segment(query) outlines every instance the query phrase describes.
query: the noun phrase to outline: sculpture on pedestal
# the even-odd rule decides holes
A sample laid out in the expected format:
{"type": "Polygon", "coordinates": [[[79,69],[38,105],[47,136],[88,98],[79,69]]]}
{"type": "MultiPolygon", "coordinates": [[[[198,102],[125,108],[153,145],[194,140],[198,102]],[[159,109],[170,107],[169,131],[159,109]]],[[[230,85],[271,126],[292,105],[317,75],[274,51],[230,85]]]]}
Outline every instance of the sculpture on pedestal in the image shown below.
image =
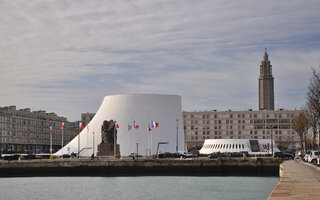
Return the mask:
{"type": "Polygon", "coordinates": [[[115,155],[119,153],[119,146],[117,143],[117,131],[115,127],[115,121],[111,120],[109,121],[105,120],[102,125],[101,130],[101,142],[98,146],[98,150],[97,155],[100,156],[111,156],[115,155]],[[116,148],[113,146],[116,145],[116,148]]]}

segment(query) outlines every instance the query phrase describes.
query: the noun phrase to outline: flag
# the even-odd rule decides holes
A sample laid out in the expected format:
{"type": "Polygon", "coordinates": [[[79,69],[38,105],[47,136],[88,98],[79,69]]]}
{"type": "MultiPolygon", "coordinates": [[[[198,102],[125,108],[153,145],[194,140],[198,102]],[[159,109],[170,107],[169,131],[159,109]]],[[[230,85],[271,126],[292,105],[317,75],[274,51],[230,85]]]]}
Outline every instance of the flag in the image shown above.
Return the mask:
{"type": "Polygon", "coordinates": [[[50,125],[50,133],[52,133],[53,127],[52,126],[52,122],[50,125]]]}
{"type": "Polygon", "coordinates": [[[136,129],[140,128],[138,127],[140,126],[136,124],[134,120],[134,126],[132,126],[136,129]]]}
{"type": "Polygon", "coordinates": [[[115,121],[115,128],[119,128],[119,124],[115,121]]]}
{"type": "Polygon", "coordinates": [[[156,129],[159,125],[158,122],[152,121],[153,123],[153,125],[156,129]]]}
{"type": "Polygon", "coordinates": [[[154,125],[152,120],[151,123],[151,128],[154,128],[154,125]]]}
{"type": "Polygon", "coordinates": [[[62,122],[61,129],[64,129],[64,122],[62,122]]]}
{"type": "Polygon", "coordinates": [[[148,129],[147,129],[150,133],[151,129],[149,125],[148,124],[148,129]]]}
{"type": "Polygon", "coordinates": [[[81,130],[83,127],[84,126],[82,122],[79,122],[79,129],[81,130]]]}
{"type": "Polygon", "coordinates": [[[128,124],[128,131],[130,131],[132,129],[132,125],[128,124]]]}

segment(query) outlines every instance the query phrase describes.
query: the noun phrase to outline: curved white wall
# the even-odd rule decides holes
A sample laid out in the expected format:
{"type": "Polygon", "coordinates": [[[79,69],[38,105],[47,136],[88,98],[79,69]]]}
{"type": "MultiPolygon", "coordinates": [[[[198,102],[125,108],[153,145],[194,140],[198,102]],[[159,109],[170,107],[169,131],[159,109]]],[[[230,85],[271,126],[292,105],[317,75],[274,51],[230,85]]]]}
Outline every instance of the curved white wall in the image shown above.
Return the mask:
{"type": "MultiPolygon", "coordinates": [[[[179,151],[184,150],[185,141],[183,131],[182,118],[181,97],[176,95],[144,94],[133,94],[129,95],[113,95],[105,97],[99,109],[94,117],[88,125],[89,129],[88,134],[86,126],[80,133],[80,149],[87,148],[91,148],[87,150],[83,150],[80,154],[82,156],[92,156],[93,136],[94,131],[94,145],[95,143],[94,152],[97,156],[97,147],[101,142],[101,127],[104,120],[116,120],[119,125],[117,142],[120,146],[120,154],[125,156],[136,151],[137,143],[139,143],[139,154],[146,155],[147,149],[150,149],[151,139],[152,137],[152,154],[155,154],[158,142],[169,142],[169,144],[161,145],[159,149],[163,152],[175,152],[176,148],[177,118],[178,120],[178,144],[179,151]],[[159,127],[155,128],[150,132],[146,130],[151,121],[156,121],[159,123],[159,127]],[[140,126],[137,130],[133,129],[128,132],[128,124],[133,125],[133,120],[140,126]]],[[[78,136],[57,152],[56,155],[66,154],[67,153],[78,152],[78,136]]]]}
{"type": "MultiPolygon", "coordinates": [[[[200,151],[201,154],[210,154],[216,152],[234,152],[247,151],[250,153],[255,154],[266,153],[270,152],[271,154],[271,150],[270,146],[271,142],[270,139],[206,139],[203,146],[200,151]],[[250,140],[255,140],[257,141],[259,146],[260,152],[252,152],[252,149],[250,144],[250,140]]],[[[279,150],[276,145],[274,141],[273,142],[273,151],[275,152],[279,152],[279,150]]]]}

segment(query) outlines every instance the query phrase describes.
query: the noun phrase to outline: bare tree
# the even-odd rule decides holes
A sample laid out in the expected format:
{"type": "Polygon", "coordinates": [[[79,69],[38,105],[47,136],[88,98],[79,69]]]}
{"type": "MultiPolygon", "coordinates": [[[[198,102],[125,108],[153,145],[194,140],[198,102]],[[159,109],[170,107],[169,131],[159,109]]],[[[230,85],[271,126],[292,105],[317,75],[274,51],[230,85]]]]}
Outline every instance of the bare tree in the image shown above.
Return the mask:
{"type": "Polygon", "coordinates": [[[318,120],[317,116],[310,107],[308,103],[307,109],[306,112],[306,113],[309,119],[309,126],[312,130],[313,134],[312,140],[311,144],[312,142],[312,147],[314,147],[315,142],[316,144],[316,139],[318,127],[319,120],[318,120]]]}
{"type": "MultiPolygon", "coordinates": [[[[310,126],[312,127],[313,131],[313,144],[317,143],[316,142],[316,136],[317,130],[319,133],[320,123],[320,75],[313,67],[312,69],[313,75],[311,79],[310,78],[310,83],[308,87],[307,98],[307,102],[308,114],[310,117],[310,126]]],[[[318,147],[319,147],[319,143],[317,142],[318,143],[318,147]]]]}
{"type": "Polygon", "coordinates": [[[304,154],[306,151],[306,143],[305,145],[306,139],[306,134],[309,128],[309,120],[308,115],[307,115],[305,110],[302,110],[299,114],[299,115],[294,118],[292,124],[293,129],[297,132],[300,137],[301,147],[304,154]]]}

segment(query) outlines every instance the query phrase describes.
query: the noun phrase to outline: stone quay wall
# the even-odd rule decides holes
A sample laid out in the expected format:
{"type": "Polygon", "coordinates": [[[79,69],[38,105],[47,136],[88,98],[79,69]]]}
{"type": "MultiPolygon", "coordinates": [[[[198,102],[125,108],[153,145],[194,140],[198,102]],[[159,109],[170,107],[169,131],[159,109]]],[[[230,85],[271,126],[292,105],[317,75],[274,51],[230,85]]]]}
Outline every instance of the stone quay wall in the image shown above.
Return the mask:
{"type": "Polygon", "coordinates": [[[212,176],[216,175],[233,176],[279,176],[279,167],[283,160],[274,158],[224,158],[210,159],[206,158],[184,159],[134,159],[111,159],[101,158],[92,160],[88,159],[60,159],[48,160],[50,159],[36,160],[6,161],[0,161],[0,177],[7,177],[32,176],[130,176],[153,175],[173,175],[177,176],[194,175],[207,175],[212,176]]]}

